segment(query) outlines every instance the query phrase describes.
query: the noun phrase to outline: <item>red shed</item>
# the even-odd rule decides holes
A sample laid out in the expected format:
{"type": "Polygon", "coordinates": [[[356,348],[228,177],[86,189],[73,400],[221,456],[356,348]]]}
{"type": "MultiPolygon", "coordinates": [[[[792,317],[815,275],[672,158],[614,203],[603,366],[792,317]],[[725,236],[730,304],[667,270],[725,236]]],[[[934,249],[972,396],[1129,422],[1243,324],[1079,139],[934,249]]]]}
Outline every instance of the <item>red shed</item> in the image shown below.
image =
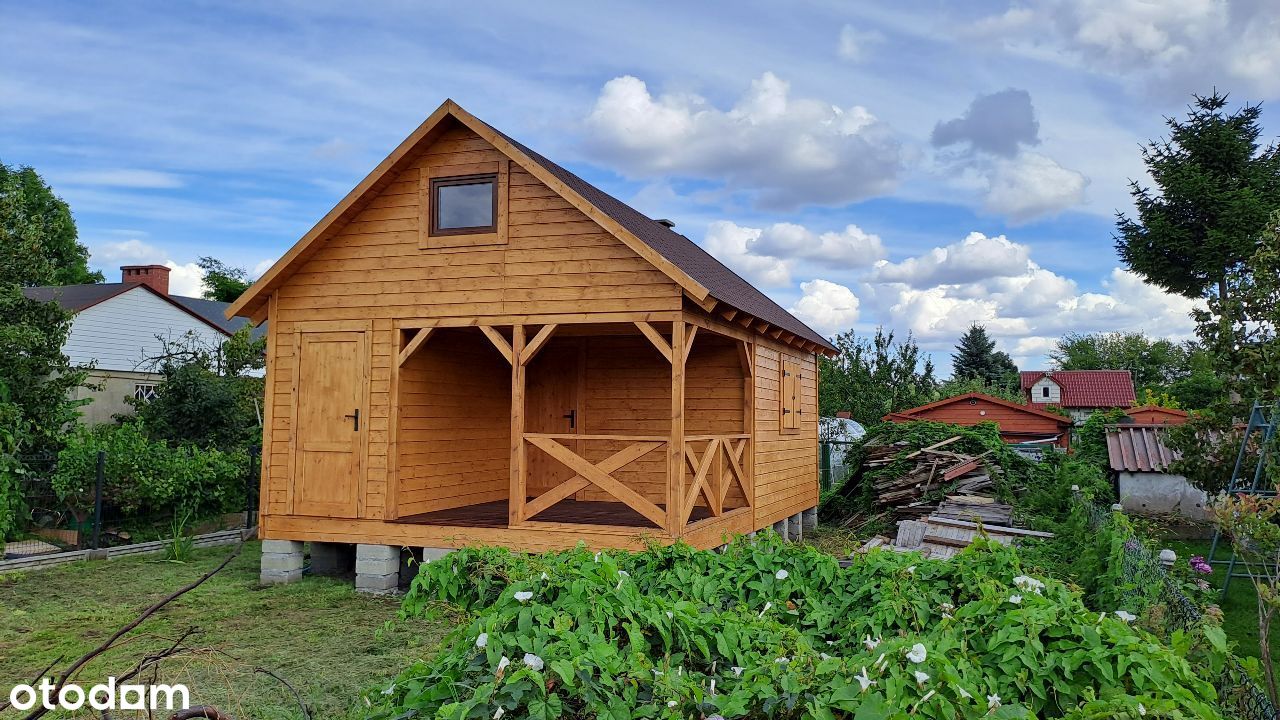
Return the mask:
{"type": "Polygon", "coordinates": [[[1133,423],[1139,425],[1178,425],[1185,424],[1189,418],[1189,413],[1185,411],[1153,405],[1148,405],[1126,409],[1126,414],[1133,419],[1133,423]]]}
{"type": "Polygon", "coordinates": [[[1070,418],[980,393],[968,393],[887,415],[882,419],[893,422],[931,421],[970,426],[983,422],[995,422],[999,426],[1002,438],[1008,443],[1042,442],[1051,443],[1065,449],[1070,446],[1070,430],[1073,422],[1070,418]]]}

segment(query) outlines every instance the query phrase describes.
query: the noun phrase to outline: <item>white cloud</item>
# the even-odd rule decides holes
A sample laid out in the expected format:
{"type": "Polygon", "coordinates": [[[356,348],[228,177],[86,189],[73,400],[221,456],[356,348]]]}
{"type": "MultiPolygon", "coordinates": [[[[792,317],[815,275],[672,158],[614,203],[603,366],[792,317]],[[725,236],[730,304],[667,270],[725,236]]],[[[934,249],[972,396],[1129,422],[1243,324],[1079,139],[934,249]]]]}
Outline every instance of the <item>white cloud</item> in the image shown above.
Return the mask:
{"type": "Polygon", "coordinates": [[[992,40],[1009,48],[1039,57],[1053,57],[1113,76],[1123,81],[1171,89],[1181,94],[1200,85],[1228,82],[1249,92],[1271,95],[1280,90],[1280,22],[1273,3],[1263,0],[1182,0],[1161,2],[1150,0],[1033,0],[1025,7],[1020,3],[1005,12],[979,20],[969,28],[976,38],[992,40]]]}
{"type": "Polygon", "coordinates": [[[817,234],[802,226],[791,223],[777,223],[762,230],[759,235],[747,242],[747,249],[753,254],[789,259],[801,258],[836,264],[849,268],[867,267],[885,256],[885,251],[880,237],[864,231],[856,225],[849,224],[840,232],[826,232],[817,234]]]}
{"type": "Polygon", "coordinates": [[[748,245],[760,237],[762,230],[741,226],[729,221],[716,221],[709,225],[702,245],[708,252],[753,283],[764,287],[775,288],[791,286],[790,269],[787,262],[776,257],[755,255],[749,251],[748,245]]]}
{"type": "Polygon", "coordinates": [[[936,247],[921,256],[908,258],[898,263],[881,262],[876,265],[873,279],[879,282],[901,283],[914,288],[923,288],[941,284],[962,284],[990,278],[1016,276],[1026,273],[1030,263],[1028,246],[1009,241],[1004,235],[990,237],[978,232],[971,232],[964,240],[942,247],[936,247]]]}
{"type": "Polygon", "coordinates": [[[822,279],[815,279],[799,284],[803,295],[789,310],[812,328],[825,335],[831,335],[852,327],[859,319],[859,300],[850,288],[822,279]]]}
{"type": "Polygon", "coordinates": [[[262,260],[255,264],[251,270],[251,277],[258,278],[275,264],[278,258],[268,258],[262,260]]]}
{"type": "Polygon", "coordinates": [[[749,280],[764,287],[777,288],[790,286],[796,268],[805,265],[820,265],[827,270],[849,270],[869,267],[886,255],[880,237],[851,224],[841,231],[816,233],[802,226],[790,223],[778,223],[762,228],[741,226],[729,221],[716,221],[709,224],[701,246],[706,250],[749,280]]]}
{"type": "Polygon", "coordinates": [[[852,62],[859,62],[867,59],[867,54],[871,46],[883,41],[883,36],[878,33],[860,31],[847,23],[841,29],[837,44],[837,55],[842,59],[852,62]]]}
{"type": "Polygon", "coordinates": [[[989,185],[984,202],[984,209],[1005,216],[1015,223],[1025,222],[1041,217],[1053,215],[1083,202],[1088,179],[1080,173],[1063,167],[1049,157],[1036,153],[1024,151],[1011,159],[996,159],[987,177],[989,185]]]}
{"type": "Polygon", "coordinates": [[[857,286],[863,313],[894,329],[910,330],[927,350],[948,354],[961,333],[972,323],[981,323],[1021,365],[1039,365],[1058,338],[1069,332],[1141,331],[1153,336],[1189,340],[1195,327],[1188,315],[1196,302],[1161,291],[1128,271],[1116,267],[1101,281],[1102,291],[1082,291],[1077,283],[1035,263],[1030,248],[1001,236],[992,238],[973,232],[966,239],[896,263],[881,263],[857,286]]]}
{"type": "Polygon", "coordinates": [[[792,207],[809,204],[840,205],[893,190],[903,163],[901,147],[888,128],[863,106],[842,107],[815,99],[791,99],[789,83],[766,71],[730,110],[721,110],[699,96],[690,93],[653,96],[644,81],[629,75],[607,81],[586,121],[593,151],[631,176],[675,175],[723,182],[729,190],[746,192],[763,206],[792,207]]]}
{"type": "Polygon", "coordinates": [[[169,189],[183,187],[185,183],[180,176],[170,173],[140,169],[103,169],[58,173],[53,176],[57,182],[73,185],[94,186],[141,189],[169,189]]]}
{"type": "Polygon", "coordinates": [[[94,244],[92,252],[94,258],[120,264],[148,264],[156,261],[164,256],[164,251],[137,238],[121,241],[109,242],[94,244]]]}
{"type": "Polygon", "coordinates": [[[200,297],[203,291],[202,283],[204,272],[199,266],[194,263],[179,264],[171,260],[162,263],[171,269],[169,280],[169,291],[171,295],[200,297]]]}

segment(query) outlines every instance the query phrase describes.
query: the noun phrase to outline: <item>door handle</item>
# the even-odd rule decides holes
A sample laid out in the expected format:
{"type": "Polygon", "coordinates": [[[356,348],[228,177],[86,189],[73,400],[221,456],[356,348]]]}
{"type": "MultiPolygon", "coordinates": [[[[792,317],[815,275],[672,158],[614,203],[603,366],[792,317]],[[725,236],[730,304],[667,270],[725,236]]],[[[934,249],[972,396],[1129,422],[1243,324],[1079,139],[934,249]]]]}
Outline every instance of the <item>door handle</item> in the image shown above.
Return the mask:
{"type": "Polygon", "coordinates": [[[344,419],[353,419],[353,431],[359,431],[360,427],[360,412],[359,408],[354,409],[352,414],[344,415],[344,419]]]}
{"type": "Polygon", "coordinates": [[[570,428],[571,430],[576,429],[576,409],[571,409],[569,412],[562,416],[563,417],[569,420],[570,428]]]}

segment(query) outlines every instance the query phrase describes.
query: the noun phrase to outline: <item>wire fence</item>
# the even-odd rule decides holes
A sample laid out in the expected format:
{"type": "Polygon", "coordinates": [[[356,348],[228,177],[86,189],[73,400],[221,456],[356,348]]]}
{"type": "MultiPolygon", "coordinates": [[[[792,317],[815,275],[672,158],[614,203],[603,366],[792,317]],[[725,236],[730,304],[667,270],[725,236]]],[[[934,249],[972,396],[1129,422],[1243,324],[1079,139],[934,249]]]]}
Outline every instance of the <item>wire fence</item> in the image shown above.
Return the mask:
{"type": "Polygon", "coordinates": [[[249,463],[241,488],[227,488],[232,497],[232,512],[199,512],[183,509],[181,503],[176,507],[153,508],[138,500],[113,493],[105,476],[106,452],[98,452],[93,484],[86,495],[70,496],[56,481],[57,455],[24,455],[19,458],[25,472],[19,477],[20,500],[17,535],[6,541],[0,536],[0,560],[28,558],[82,550],[109,548],[156,540],[164,540],[219,531],[255,527],[257,520],[260,462],[260,447],[249,448],[249,463]]]}
{"type": "MultiPolygon", "coordinates": [[[[1199,607],[1186,596],[1178,582],[1170,576],[1160,561],[1136,535],[1132,535],[1123,543],[1122,571],[1125,584],[1147,594],[1147,601],[1152,604],[1160,604],[1165,610],[1162,615],[1166,637],[1174,631],[1187,629],[1203,622],[1205,618],[1199,607]]],[[[1230,657],[1216,683],[1219,694],[1219,702],[1228,717],[1244,720],[1280,720],[1280,714],[1265,693],[1235,658],[1230,657]]],[[[1090,525],[1098,530],[1112,521],[1112,512],[1089,503],[1090,525]]]]}
{"type": "Polygon", "coordinates": [[[853,473],[854,466],[845,462],[849,449],[858,442],[853,441],[821,440],[819,446],[819,475],[820,491],[825,492],[840,486],[853,473]]]}

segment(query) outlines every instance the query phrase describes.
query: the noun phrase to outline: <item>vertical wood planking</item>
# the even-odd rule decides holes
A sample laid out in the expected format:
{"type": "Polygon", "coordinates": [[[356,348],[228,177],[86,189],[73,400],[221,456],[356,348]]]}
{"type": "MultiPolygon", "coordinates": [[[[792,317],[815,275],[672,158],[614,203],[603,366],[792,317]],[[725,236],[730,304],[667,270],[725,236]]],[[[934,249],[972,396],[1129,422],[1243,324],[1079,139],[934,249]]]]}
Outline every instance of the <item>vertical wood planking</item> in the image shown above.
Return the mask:
{"type": "Polygon", "coordinates": [[[523,324],[515,324],[512,329],[512,341],[511,422],[511,445],[509,508],[509,524],[513,526],[523,522],[527,479],[526,475],[525,418],[525,392],[526,370],[522,357],[525,347],[525,332],[523,324]]]}
{"type": "Polygon", "coordinates": [[[677,537],[683,534],[683,516],[681,510],[684,470],[684,401],[685,379],[684,353],[685,345],[685,324],[683,320],[677,320],[672,323],[671,348],[671,423],[668,451],[666,507],[667,512],[668,532],[677,537]]]}

